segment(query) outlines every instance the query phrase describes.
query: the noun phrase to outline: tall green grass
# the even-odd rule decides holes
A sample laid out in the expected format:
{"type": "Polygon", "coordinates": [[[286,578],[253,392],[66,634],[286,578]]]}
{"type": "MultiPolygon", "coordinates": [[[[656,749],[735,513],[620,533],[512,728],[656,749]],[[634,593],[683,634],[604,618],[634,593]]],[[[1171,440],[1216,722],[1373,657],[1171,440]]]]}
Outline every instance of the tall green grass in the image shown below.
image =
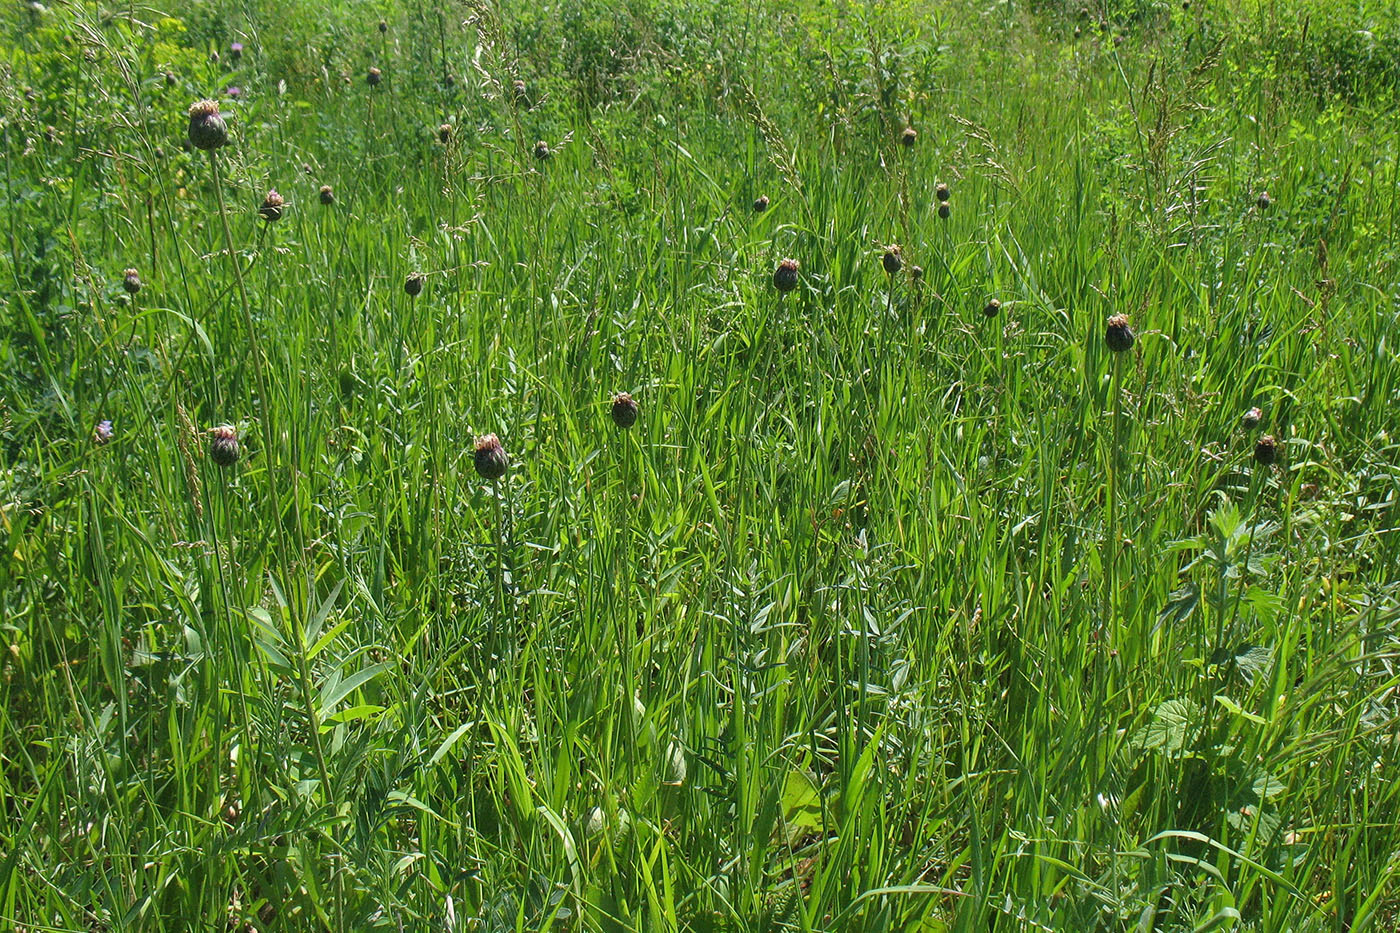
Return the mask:
{"type": "Polygon", "coordinates": [[[76,3],[6,13],[0,343],[0,925],[32,930],[1392,930],[1400,905],[1397,469],[1397,129],[1389,96],[1337,98],[1231,5],[1029,8],[1014,4],[725,4],[656,0],[570,6],[416,1],[386,12],[326,3],[199,3],[169,10],[76,3]],[[219,95],[233,141],[214,158],[181,150],[187,106],[219,95]],[[473,471],[473,438],[499,434],[512,468],[494,485],[473,471]],[[210,428],[237,427],[243,456],[226,470],[207,456],[210,428]],[[1103,345],[1105,318],[1129,313],[1138,341],[1121,357],[1103,345]],[[640,421],[620,431],[607,412],[615,391],[639,399],[640,421]],[[780,296],[770,279],[785,256],[801,262],[799,289],[780,296]],[[289,200],[276,224],[256,213],[270,187],[289,200]],[[1260,435],[1279,439],[1279,465],[1253,462],[1260,435]],[[905,270],[887,277],[879,260],[897,242],[905,270]],[[937,182],[951,185],[950,217],[937,216],[937,182]],[[124,268],[140,270],[140,294],[122,291],[124,268]]]}

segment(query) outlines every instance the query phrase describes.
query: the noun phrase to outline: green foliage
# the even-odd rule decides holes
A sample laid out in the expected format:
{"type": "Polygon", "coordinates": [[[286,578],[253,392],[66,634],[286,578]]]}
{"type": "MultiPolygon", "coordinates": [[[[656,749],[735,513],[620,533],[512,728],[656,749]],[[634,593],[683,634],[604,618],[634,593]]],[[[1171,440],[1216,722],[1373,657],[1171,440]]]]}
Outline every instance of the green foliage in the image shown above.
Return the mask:
{"type": "Polygon", "coordinates": [[[0,417],[0,916],[0,927],[77,929],[838,931],[1393,930],[1400,843],[1400,610],[1397,157],[1390,8],[1363,4],[996,3],[436,2],[395,5],[199,0],[171,10],[72,3],[1,12],[0,417]],[[219,98],[232,143],[213,156],[182,147],[191,102],[219,98]],[[511,466],[498,482],[477,475],[474,438],[499,434],[511,466]],[[1133,350],[1107,352],[1105,318],[1131,315],[1133,350]],[[208,452],[218,426],[236,430],[239,458],[222,466],[208,452]],[[609,399],[624,390],[640,401],[636,425],[614,426],[609,399]],[[779,296],[771,277],[786,256],[801,262],[796,289],[779,296]],[[275,224],[257,213],[270,188],[287,200],[275,224]],[[1254,443],[1274,435],[1280,463],[1255,463],[1254,443]],[[901,245],[901,271],[880,265],[889,244],[901,245]]]}

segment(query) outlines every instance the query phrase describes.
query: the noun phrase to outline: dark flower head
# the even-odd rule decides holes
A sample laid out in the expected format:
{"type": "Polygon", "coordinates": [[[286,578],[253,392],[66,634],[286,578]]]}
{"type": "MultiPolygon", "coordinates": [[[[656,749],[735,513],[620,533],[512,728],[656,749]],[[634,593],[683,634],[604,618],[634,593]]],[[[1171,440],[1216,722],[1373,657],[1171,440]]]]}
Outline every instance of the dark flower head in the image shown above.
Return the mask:
{"type": "Polygon", "coordinates": [[[95,427],[93,435],[93,442],[99,445],[104,445],[110,441],[114,436],[113,425],[110,420],[101,420],[95,427]]]}
{"type": "Polygon", "coordinates": [[[387,33],[388,25],[385,20],[381,20],[378,24],[378,28],[381,34],[387,33]]]}
{"type": "Polygon", "coordinates": [[[284,198],[275,190],[269,190],[259,209],[260,214],[267,222],[275,222],[282,217],[285,203],[284,198]]]}
{"type": "Polygon", "coordinates": [[[329,206],[335,202],[334,194],[332,186],[327,184],[320,187],[319,195],[321,204],[329,206]]]}
{"type": "Polygon", "coordinates": [[[922,280],[925,272],[921,266],[916,265],[911,267],[910,274],[913,280],[917,282],[922,280]]]}
{"type": "Polygon", "coordinates": [[[1116,353],[1130,350],[1134,343],[1135,335],[1131,329],[1127,315],[1121,314],[1114,314],[1108,318],[1105,334],[1105,342],[1109,350],[1116,353]]]}
{"type": "Polygon", "coordinates": [[[366,79],[369,86],[374,87],[379,85],[382,79],[382,73],[380,69],[376,67],[369,67],[366,79]]]}
{"type": "Polygon", "coordinates": [[[1241,425],[1246,430],[1251,430],[1257,427],[1261,423],[1263,416],[1262,410],[1258,407],[1252,407],[1244,413],[1241,419],[1241,425]]]}
{"type": "Polygon", "coordinates": [[[134,268],[129,268],[124,271],[123,287],[126,292],[131,295],[135,295],[141,290],[142,284],[139,275],[138,270],[134,268]]]}
{"type": "Polygon", "coordinates": [[[1273,465],[1278,460],[1278,445],[1276,439],[1271,435],[1265,435],[1257,441],[1254,449],[1253,456],[1256,463],[1265,466],[1273,465]]]}
{"type": "Polygon", "coordinates": [[[238,61],[242,56],[245,47],[239,42],[232,42],[229,48],[230,56],[234,61],[238,61]]]}
{"type": "Polygon", "coordinates": [[[177,75],[172,71],[166,71],[164,74],[164,79],[167,87],[174,86],[177,81],[177,75]]]}
{"type": "Polygon", "coordinates": [[[785,258],[780,263],[774,273],[773,278],[774,287],[780,292],[785,293],[797,288],[799,264],[795,259],[785,258]]]}
{"type": "Polygon", "coordinates": [[[221,467],[227,467],[232,465],[238,460],[240,453],[239,443],[236,429],[228,424],[212,429],[209,450],[210,457],[221,467]]]}
{"type": "Polygon", "coordinates": [[[46,126],[43,134],[46,142],[51,143],[55,141],[57,134],[56,128],[52,125],[46,126]]]}
{"type": "Polygon", "coordinates": [[[938,216],[942,219],[948,219],[951,214],[951,210],[950,203],[945,200],[940,203],[938,207],[938,216]]]}
{"type": "Polygon", "coordinates": [[[939,182],[936,187],[936,197],[941,202],[947,202],[950,198],[950,190],[948,184],[943,182],[939,182]]]}
{"type": "Polygon", "coordinates": [[[902,269],[902,261],[901,250],[898,245],[890,245],[885,250],[882,259],[882,264],[885,272],[891,276],[896,275],[902,269]]]}
{"type": "Polygon", "coordinates": [[[1258,195],[1256,203],[1258,209],[1262,211],[1270,208],[1272,202],[1270,196],[1267,191],[1263,191],[1258,195]]]}
{"type": "Polygon", "coordinates": [[[493,433],[476,438],[474,453],[474,467],[482,478],[493,482],[505,475],[508,467],[508,458],[499,438],[493,433]]]}
{"type": "Polygon", "coordinates": [[[210,151],[226,145],[228,141],[227,127],[220,113],[217,101],[211,100],[203,100],[193,104],[189,110],[188,138],[190,143],[201,150],[210,151]]]}
{"type": "Polygon", "coordinates": [[[438,130],[438,137],[440,142],[445,145],[450,141],[452,133],[452,126],[447,123],[442,123],[438,130]]]}
{"type": "Polygon", "coordinates": [[[545,160],[551,157],[552,152],[546,141],[540,140],[536,142],[533,151],[534,157],[539,160],[545,160]]]}
{"type": "Polygon", "coordinates": [[[911,148],[916,144],[918,133],[913,127],[906,127],[901,134],[901,144],[907,148],[911,148]]]}
{"type": "Polygon", "coordinates": [[[983,308],[983,314],[988,318],[997,316],[1001,308],[1001,303],[999,299],[991,297],[983,308]]]}
{"type": "Polygon", "coordinates": [[[623,429],[627,429],[633,426],[637,420],[639,412],[639,405],[630,394],[624,392],[613,396],[611,404],[611,416],[616,426],[623,429]]]}
{"type": "Polygon", "coordinates": [[[418,295],[422,292],[425,282],[424,276],[420,273],[415,272],[407,276],[404,285],[404,290],[409,297],[414,297],[418,295]]]}
{"type": "Polygon", "coordinates": [[[512,82],[512,89],[515,96],[518,101],[524,101],[528,95],[526,82],[521,79],[517,79],[512,82]]]}
{"type": "Polygon", "coordinates": [[[757,198],[753,204],[753,209],[755,213],[762,213],[768,209],[770,202],[768,196],[764,195],[757,198]]]}

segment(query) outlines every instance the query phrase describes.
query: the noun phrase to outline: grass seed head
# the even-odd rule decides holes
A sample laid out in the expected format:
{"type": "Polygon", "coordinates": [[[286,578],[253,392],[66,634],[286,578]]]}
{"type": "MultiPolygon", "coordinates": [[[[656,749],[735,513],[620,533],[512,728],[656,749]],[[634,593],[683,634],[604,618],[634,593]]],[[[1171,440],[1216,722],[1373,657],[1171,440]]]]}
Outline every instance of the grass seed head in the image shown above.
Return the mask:
{"type": "Polygon", "coordinates": [[[320,204],[328,206],[333,204],[335,199],[332,185],[327,184],[321,186],[319,192],[320,204]]]}
{"type": "Polygon", "coordinates": [[[209,447],[209,454],[216,464],[222,467],[232,466],[240,457],[240,447],[236,429],[230,425],[223,425],[212,429],[209,447]]]}
{"type": "Polygon", "coordinates": [[[415,297],[421,293],[423,289],[425,280],[423,274],[415,272],[408,275],[404,283],[404,292],[411,297],[415,297]]]}
{"type": "Polygon", "coordinates": [[[780,292],[785,293],[797,288],[799,264],[795,259],[785,258],[780,263],[774,273],[773,278],[774,287],[780,292]]]}
{"type": "Polygon", "coordinates": [[[900,246],[892,244],[885,249],[882,259],[882,264],[885,272],[890,276],[894,276],[901,270],[903,265],[900,246]]]}
{"type": "Polygon", "coordinates": [[[474,450],[474,467],[482,478],[493,482],[505,475],[508,467],[508,458],[499,438],[494,434],[487,434],[476,439],[474,450]]]}
{"type": "Polygon", "coordinates": [[[141,290],[142,284],[139,275],[138,270],[134,268],[128,268],[124,271],[123,286],[124,290],[131,295],[135,295],[141,290]]]}
{"type": "Polygon", "coordinates": [[[1256,463],[1265,466],[1273,465],[1278,460],[1278,445],[1276,439],[1271,435],[1265,435],[1257,441],[1254,449],[1253,456],[1256,463]]]}
{"type": "Polygon", "coordinates": [[[285,204],[285,199],[274,189],[268,191],[259,209],[259,213],[266,222],[274,222],[281,219],[285,204]]]}
{"type": "Polygon", "coordinates": [[[210,151],[228,144],[227,127],[220,113],[217,101],[205,99],[195,103],[189,108],[188,141],[199,150],[210,151]]]}
{"type": "Polygon", "coordinates": [[[616,426],[622,429],[627,429],[633,426],[638,419],[639,411],[639,406],[629,393],[623,392],[613,396],[611,404],[611,413],[612,419],[616,426]]]}
{"type": "Polygon", "coordinates": [[[1258,407],[1252,407],[1244,413],[1241,419],[1241,425],[1246,430],[1252,430],[1257,427],[1261,423],[1263,416],[1262,410],[1258,407]]]}
{"type": "Polygon", "coordinates": [[[1114,314],[1108,318],[1105,334],[1105,342],[1109,350],[1116,353],[1130,350],[1135,341],[1135,336],[1130,326],[1129,319],[1126,314],[1114,314]]]}

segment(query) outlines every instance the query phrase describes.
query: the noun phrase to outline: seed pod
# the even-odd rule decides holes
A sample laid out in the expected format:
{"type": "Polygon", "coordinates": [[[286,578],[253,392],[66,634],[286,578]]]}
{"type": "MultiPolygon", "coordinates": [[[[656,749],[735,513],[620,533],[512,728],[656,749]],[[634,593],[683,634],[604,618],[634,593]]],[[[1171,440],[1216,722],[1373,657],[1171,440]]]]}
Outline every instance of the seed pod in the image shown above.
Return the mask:
{"type": "Polygon", "coordinates": [[[901,248],[897,245],[891,245],[886,248],[882,258],[882,264],[885,272],[891,276],[896,275],[902,268],[901,248]]]}
{"type": "Polygon", "coordinates": [[[1257,208],[1261,211],[1264,211],[1270,208],[1272,202],[1270,196],[1267,191],[1263,191],[1258,195],[1256,203],[1257,208]]]}
{"type": "Polygon", "coordinates": [[[906,148],[911,148],[916,144],[918,135],[916,130],[911,127],[906,127],[901,134],[901,144],[906,148]]]}
{"type": "Polygon", "coordinates": [[[135,295],[141,290],[142,284],[140,280],[138,270],[134,268],[129,268],[124,271],[123,287],[126,292],[131,295],[135,295]]]}
{"type": "Polygon", "coordinates": [[[228,424],[212,429],[209,450],[210,457],[221,467],[228,467],[232,465],[240,458],[240,448],[236,429],[228,424]]]}
{"type": "Polygon", "coordinates": [[[1131,329],[1127,315],[1121,314],[1114,314],[1108,318],[1105,334],[1105,342],[1109,350],[1116,353],[1130,350],[1134,343],[1135,335],[1131,329]]]}
{"type": "Polygon", "coordinates": [[[445,145],[451,140],[452,128],[450,124],[444,123],[440,125],[438,132],[438,137],[440,142],[445,145]]]}
{"type": "Polygon", "coordinates": [[[989,299],[983,309],[983,315],[989,318],[994,317],[999,313],[1001,307],[1001,302],[994,297],[989,299]]]}
{"type": "Polygon", "coordinates": [[[951,214],[951,209],[948,201],[943,201],[938,208],[938,215],[940,218],[945,220],[949,218],[951,214]]]}
{"type": "Polygon", "coordinates": [[[227,127],[220,113],[217,101],[211,100],[203,100],[193,104],[189,110],[188,139],[191,144],[204,151],[210,151],[226,145],[228,141],[227,127]]]}
{"type": "Polygon", "coordinates": [[[950,199],[950,190],[947,183],[939,182],[936,188],[936,196],[939,202],[948,202],[950,199]]]}
{"type": "Polygon", "coordinates": [[[616,426],[622,429],[627,429],[633,426],[637,420],[639,413],[639,405],[630,394],[623,392],[614,396],[611,403],[611,416],[616,426]]]}
{"type": "Polygon", "coordinates": [[[374,87],[378,86],[381,82],[382,78],[382,73],[380,69],[376,67],[372,67],[368,69],[366,80],[369,86],[374,87]]]}
{"type": "Polygon", "coordinates": [[[534,146],[533,150],[533,154],[536,159],[542,161],[550,158],[552,153],[547,143],[542,140],[538,140],[534,146]]]}
{"type": "Polygon", "coordinates": [[[333,189],[330,184],[320,186],[319,196],[321,204],[328,206],[334,203],[335,199],[333,189]]]}
{"type": "Polygon", "coordinates": [[[773,278],[774,287],[780,292],[785,293],[797,288],[799,264],[795,259],[785,258],[780,263],[774,273],[773,278]]]}
{"type": "Polygon", "coordinates": [[[493,482],[505,475],[508,467],[508,459],[499,439],[494,433],[476,438],[474,454],[474,467],[482,478],[493,482]]]}
{"type": "Polygon", "coordinates": [[[272,222],[279,220],[282,216],[285,203],[284,199],[275,189],[268,192],[259,209],[259,213],[265,221],[272,222]]]}
{"type": "Polygon", "coordinates": [[[1252,430],[1258,427],[1262,420],[1263,415],[1262,410],[1258,407],[1252,407],[1244,413],[1241,419],[1241,425],[1246,430],[1252,430]]]}
{"type": "Polygon", "coordinates": [[[404,285],[404,292],[411,297],[415,297],[421,293],[423,289],[425,280],[423,274],[414,272],[410,274],[406,279],[404,285]]]}
{"type": "Polygon", "coordinates": [[[768,196],[764,195],[757,198],[753,204],[753,209],[755,213],[763,213],[768,209],[770,202],[768,196]]]}
{"type": "Polygon", "coordinates": [[[1254,449],[1253,456],[1256,463],[1265,466],[1273,465],[1278,459],[1278,447],[1276,439],[1271,435],[1265,435],[1257,441],[1254,449]]]}

